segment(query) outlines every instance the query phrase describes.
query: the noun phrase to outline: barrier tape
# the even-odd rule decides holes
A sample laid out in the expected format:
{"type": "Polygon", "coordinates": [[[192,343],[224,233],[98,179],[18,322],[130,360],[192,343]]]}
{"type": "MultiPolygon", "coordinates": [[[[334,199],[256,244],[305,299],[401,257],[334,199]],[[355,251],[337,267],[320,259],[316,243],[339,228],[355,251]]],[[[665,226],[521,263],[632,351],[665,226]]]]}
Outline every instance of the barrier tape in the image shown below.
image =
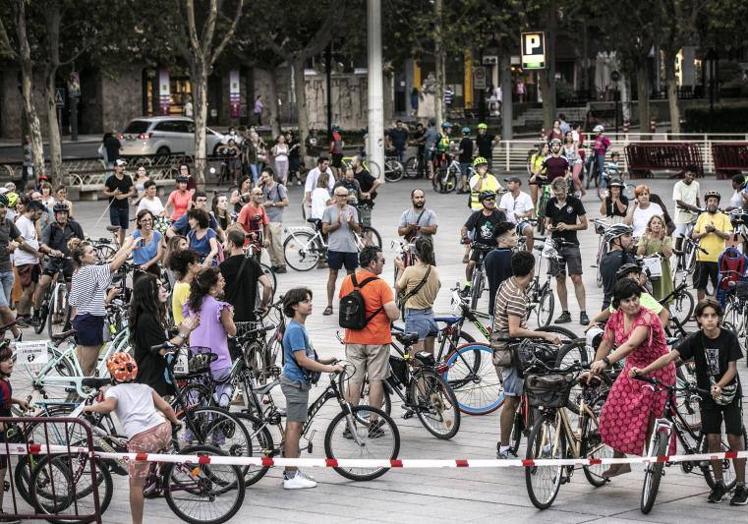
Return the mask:
{"type": "MultiPolygon", "coordinates": [[[[563,466],[588,466],[618,464],[700,462],[704,461],[748,458],[748,451],[693,454],[614,458],[530,459],[349,459],[321,458],[289,458],[201,455],[158,454],[152,453],[121,453],[92,451],[92,454],[99,458],[145,462],[160,462],[272,467],[335,468],[418,468],[425,469],[448,468],[495,468],[518,467],[563,466]]],[[[71,447],[58,445],[46,446],[39,444],[8,444],[7,452],[0,445],[0,456],[6,454],[16,455],[39,454],[89,454],[88,447],[71,447]]]]}

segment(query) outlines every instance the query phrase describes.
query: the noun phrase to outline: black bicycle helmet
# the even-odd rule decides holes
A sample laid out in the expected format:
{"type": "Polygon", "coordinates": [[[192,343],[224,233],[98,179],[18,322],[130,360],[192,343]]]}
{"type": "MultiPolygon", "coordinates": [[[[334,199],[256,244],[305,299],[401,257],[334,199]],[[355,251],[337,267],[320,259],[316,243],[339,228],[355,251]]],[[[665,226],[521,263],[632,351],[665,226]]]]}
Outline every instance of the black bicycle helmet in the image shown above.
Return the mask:
{"type": "Polygon", "coordinates": [[[619,267],[619,268],[616,272],[616,279],[621,279],[627,277],[630,273],[634,272],[638,274],[642,272],[641,268],[638,264],[634,263],[626,263],[619,267]]]}
{"type": "Polygon", "coordinates": [[[181,175],[180,175],[176,177],[176,183],[188,183],[189,181],[189,177],[181,175]]]}
{"type": "Polygon", "coordinates": [[[493,191],[481,191],[479,194],[478,199],[481,204],[484,200],[492,198],[495,199],[497,194],[493,191]]]}
{"type": "Polygon", "coordinates": [[[604,239],[606,243],[610,243],[615,239],[625,235],[630,235],[633,233],[633,229],[631,226],[621,223],[617,224],[614,224],[605,230],[604,235],[604,239]]]}
{"type": "Polygon", "coordinates": [[[708,190],[704,195],[704,201],[708,200],[711,197],[716,197],[719,203],[720,200],[721,202],[721,195],[718,191],[714,190],[708,190]]]}
{"type": "Polygon", "coordinates": [[[53,212],[56,213],[60,212],[69,213],[69,207],[66,203],[60,202],[58,202],[54,204],[53,208],[53,212]]]}
{"type": "Polygon", "coordinates": [[[610,186],[608,187],[618,187],[622,188],[625,187],[623,181],[619,178],[612,178],[608,185],[610,186]]]}

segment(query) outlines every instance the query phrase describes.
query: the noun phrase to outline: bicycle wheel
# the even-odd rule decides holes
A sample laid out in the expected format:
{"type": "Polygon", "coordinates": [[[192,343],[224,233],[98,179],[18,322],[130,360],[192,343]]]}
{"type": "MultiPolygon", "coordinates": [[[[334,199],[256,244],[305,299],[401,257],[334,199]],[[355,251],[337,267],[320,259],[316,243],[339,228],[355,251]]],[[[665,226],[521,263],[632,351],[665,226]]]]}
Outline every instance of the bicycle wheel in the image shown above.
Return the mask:
{"type": "Polygon", "coordinates": [[[419,160],[417,156],[413,156],[408,158],[405,162],[404,167],[405,172],[407,173],[408,177],[414,177],[418,176],[420,169],[419,160]]]}
{"type": "MultiPolygon", "coordinates": [[[[614,450],[602,442],[599,430],[599,421],[588,416],[585,416],[581,437],[580,448],[580,456],[584,458],[592,458],[596,459],[605,458],[613,458],[614,450]]],[[[607,483],[607,480],[602,476],[605,466],[601,464],[597,465],[583,466],[585,476],[589,483],[596,487],[600,487],[607,483]]],[[[598,407],[602,406],[602,398],[601,400],[598,407]]],[[[599,412],[599,409],[593,409],[593,411],[599,412]]]]}
{"type": "Polygon", "coordinates": [[[316,245],[317,241],[313,239],[315,235],[308,231],[300,231],[288,236],[284,242],[283,246],[285,263],[296,271],[308,271],[315,268],[320,258],[320,254],[318,246],[316,245]]]}
{"type": "Polygon", "coordinates": [[[202,407],[207,407],[213,404],[213,396],[211,390],[205,385],[197,383],[191,383],[180,389],[178,395],[180,402],[184,409],[190,410],[202,407]]]}
{"type": "Polygon", "coordinates": [[[538,325],[538,327],[549,327],[551,323],[555,307],[555,297],[553,292],[550,287],[546,287],[539,298],[538,304],[535,311],[538,325]]]}
{"type": "Polygon", "coordinates": [[[396,159],[385,159],[385,179],[389,182],[399,182],[403,178],[405,171],[403,164],[396,159]]]}
{"type": "Polygon", "coordinates": [[[447,170],[446,176],[443,182],[444,189],[443,192],[446,193],[450,193],[454,191],[457,186],[457,182],[460,177],[460,173],[458,169],[450,167],[447,170]]]}
{"type": "MultiPolygon", "coordinates": [[[[710,489],[715,487],[715,479],[713,469],[715,467],[721,468],[723,482],[728,491],[732,490],[736,483],[736,479],[734,465],[734,461],[729,459],[724,459],[717,461],[710,461],[702,467],[705,480],[710,489]]],[[[706,438],[702,436],[699,453],[709,453],[709,446],[706,438]]],[[[720,453],[730,451],[729,445],[723,437],[720,442],[720,453]]],[[[748,438],[746,434],[745,428],[743,428],[743,446],[745,450],[748,443],[748,438]]]]}
{"type": "Polygon", "coordinates": [[[54,285],[53,295],[51,298],[49,310],[47,317],[47,328],[50,339],[55,335],[64,331],[70,320],[70,308],[68,304],[67,287],[62,285],[58,286],[54,285]]]}
{"type": "Polygon", "coordinates": [[[432,178],[432,186],[436,192],[441,193],[445,193],[444,183],[443,183],[446,178],[447,171],[447,167],[438,167],[435,171],[432,178]]]}
{"type": "Polygon", "coordinates": [[[361,231],[361,236],[365,246],[375,246],[381,249],[382,247],[382,241],[381,236],[377,230],[372,227],[368,226],[362,226],[361,231]]]}
{"type": "MultiPolygon", "coordinates": [[[[252,447],[251,439],[246,428],[236,416],[223,409],[216,407],[201,407],[178,414],[186,423],[178,434],[178,440],[189,445],[201,444],[200,445],[216,446],[230,456],[247,456],[251,453],[252,447]]],[[[247,470],[249,466],[242,466],[242,472],[247,470]]]]}
{"type": "MultiPolygon", "coordinates": [[[[352,406],[350,414],[345,410],[337,414],[328,425],[324,440],[326,457],[332,459],[336,458],[393,460],[398,456],[400,444],[400,437],[398,429],[392,419],[381,410],[368,406],[352,406]]],[[[380,477],[388,471],[389,467],[358,468],[337,466],[333,469],[342,476],[351,480],[362,481],[372,480],[380,477]]]]}
{"type": "Polygon", "coordinates": [[[675,296],[669,305],[669,310],[672,317],[678,320],[681,325],[685,325],[688,321],[693,313],[695,306],[695,302],[693,296],[688,291],[684,290],[675,296]]]}
{"type": "Polygon", "coordinates": [[[471,298],[470,307],[474,312],[477,308],[478,302],[483,292],[484,284],[484,277],[482,268],[479,267],[474,269],[474,270],[471,288],[471,298]]]}
{"type": "MultiPolygon", "coordinates": [[[[250,431],[252,440],[252,447],[249,456],[260,457],[272,452],[274,445],[272,436],[266,425],[252,415],[243,412],[235,414],[250,431]]],[[[253,485],[266,475],[269,468],[262,466],[249,466],[247,470],[244,474],[244,483],[246,487],[253,485]]]]}
{"type": "MultiPolygon", "coordinates": [[[[238,512],[244,500],[246,491],[241,469],[237,466],[214,464],[210,463],[197,465],[188,463],[184,464],[167,463],[163,468],[162,472],[164,480],[164,496],[167,503],[176,516],[191,524],[220,524],[228,521],[238,512]]],[[[181,450],[182,455],[223,456],[226,454],[218,448],[210,446],[193,446],[181,450]]]]}
{"type": "MultiPolygon", "coordinates": [[[[648,514],[651,510],[655,502],[662,474],[664,463],[660,462],[649,462],[645,469],[641,498],[640,509],[643,514],[648,514]]],[[[653,448],[649,453],[649,456],[657,457],[667,455],[668,438],[667,434],[663,432],[659,432],[655,437],[653,448]]]]}
{"type": "Polygon", "coordinates": [[[110,504],[113,493],[113,484],[111,475],[105,465],[99,460],[94,461],[96,469],[95,484],[91,469],[91,459],[85,455],[47,455],[41,459],[32,474],[30,484],[30,496],[37,511],[60,517],[46,520],[53,523],[62,522],[66,523],[83,522],[74,518],[79,514],[94,513],[93,489],[97,489],[100,515],[104,513],[110,504]]]}
{"type": "MultiPolygon", "coordinates": [[[[561,459],[566,457],[566,440],[563,432],[557,432],[556,425],[557,415],[551,419],[546,416],[536,420],[528,438],[526,456],[526,460],[543,459],[561,459]]],[[[551,506],[558,493],[562,479],[563,471],[563,466],[531,466],[525,468],[525,477],[528,494],[534,506],[540,509],[546,509],[551,506]]]]}
{"type": "Polygon", "coordinates": [[[368,172],[375,178],[378,179],[382,176],[382,168],[375,161],[371,160],[366,160],[368,172]]]}
{"type": "Polygon", "coordinates": [[[60,380],[64,377],[71,377],[77,374],[73,365],[67,358],[63,357],[61,352],[52,346],[47,348],[49,361],[55,364],[42,376],[38,376],[48,364],[37,364],[25,362],[18,362],[14,352],[13,359],[15,365],[14,386],[19,387],[33,384],[37,380],[44,382],[43,390],[34,390],[32,394],[46,395],[47,398],[64,399],[77,398],[77,393],[70,390],[70,383],[60,380]]]}
{"type": "Polygon", "coordinates": [[[456,398],[461,412],[470,415],[484,415],[496,411],[502,404],[504,399],[502,387],[492,362],[493,350],[487,344],[467,344],[459,347],[447,357],[446,361],[448,368],[442,376],[452,390],[456,398]]]}
{"type": "Polygon", "coordinates": [[[448,385],[434,370],[424,369],[413,375],[409,388],[409,397],[414,405],[418,418],[424,426],[431,434],[440,439],[447,440],[455,436],[459,430],[460,424],[460,413],[455,395],[448,385]]]}
{"type": "MultiPolygon", "coordinates": [[[[582,338],[576,338],[567,341],[559,348],[556,359],[555,366],[563,368],[570,366],[576,362],[578,362],[584,365],[589,362],[590,358],[587,352],[586,340],[582,338]]],[[[541,331],[545,331],[554,332],[546,328],[541,331]]]]}

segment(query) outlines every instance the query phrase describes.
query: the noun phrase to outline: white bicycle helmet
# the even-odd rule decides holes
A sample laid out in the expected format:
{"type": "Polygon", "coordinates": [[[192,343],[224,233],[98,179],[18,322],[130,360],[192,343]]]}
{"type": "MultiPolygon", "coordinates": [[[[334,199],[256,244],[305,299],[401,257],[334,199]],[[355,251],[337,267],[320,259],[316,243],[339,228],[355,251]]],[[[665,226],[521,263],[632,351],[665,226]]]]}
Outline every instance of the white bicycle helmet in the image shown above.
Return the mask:
{"type": "Polygon", "coordinates": [[[622,223],[611,225],[604,233],[604,239],[607,244],[609,244],[615,239],[628,234],[629,235],[633,233],[633,228],[630,226],[622,223]]]}
{"type": "Polygon", "coordinates": [[[603,126],[599,124],[593,128],[593,132],[596,133],[600,133],[604,132],[604,126],[603,126]]]}

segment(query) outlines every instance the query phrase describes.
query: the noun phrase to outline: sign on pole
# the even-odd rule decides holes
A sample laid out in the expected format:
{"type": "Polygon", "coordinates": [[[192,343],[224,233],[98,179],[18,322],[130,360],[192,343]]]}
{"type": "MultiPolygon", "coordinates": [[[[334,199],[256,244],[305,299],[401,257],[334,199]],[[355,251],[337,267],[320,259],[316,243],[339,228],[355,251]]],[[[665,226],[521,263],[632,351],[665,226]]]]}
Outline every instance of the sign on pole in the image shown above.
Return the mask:
{"type": "Polygon", "coordinates": [[[486,68],[481,66],[477,66],[473,68],[473,85],[474,89],[479,90],[483,90],[487,88],[486,77],[486,68]]]}
{"type": "Polygon", "coordinates": [[[65,103],[65,94],[64,96],[65,91],[64,88],[56,88],[55,93],[55,102],[56,106],[60,107],[64,107],[65,103]]]}
{"type": "Polygon", "coordinates": [[[522,68],[528,70],[538,70],[546,68],[545,57],[545,36],[544,32],[523,32],[521,36],[522,68]]]}

